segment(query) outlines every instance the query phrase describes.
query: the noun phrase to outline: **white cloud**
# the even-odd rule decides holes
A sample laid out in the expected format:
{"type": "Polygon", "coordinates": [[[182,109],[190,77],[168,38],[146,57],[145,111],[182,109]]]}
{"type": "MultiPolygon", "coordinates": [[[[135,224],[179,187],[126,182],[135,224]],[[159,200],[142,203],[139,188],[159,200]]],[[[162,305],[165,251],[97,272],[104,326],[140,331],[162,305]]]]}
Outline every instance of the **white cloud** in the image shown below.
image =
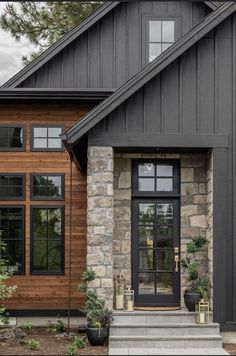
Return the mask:
{"type": "MultiPolygon", "coordinates": [[[[16,41],[10,34],[0,29],[0,85],[2,84],[19,71],[23,67],[22,60],[22,56],[26,56],[33,51],[34,47],[26,38],[21,38],[20,41],[16,41]]],[[[0,4],[0,13],[3,13],[6,3],[5,1],[0,4]]]]}

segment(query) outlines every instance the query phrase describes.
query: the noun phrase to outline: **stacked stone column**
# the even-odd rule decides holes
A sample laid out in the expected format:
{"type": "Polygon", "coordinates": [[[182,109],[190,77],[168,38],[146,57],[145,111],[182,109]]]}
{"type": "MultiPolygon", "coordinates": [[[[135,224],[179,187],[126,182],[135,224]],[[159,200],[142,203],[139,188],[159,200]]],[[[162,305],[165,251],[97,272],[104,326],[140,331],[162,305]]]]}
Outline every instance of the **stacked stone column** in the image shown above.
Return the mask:
{"type": "Polygon", "coordinates": [[[100,298],[105,298],[107,306],[111,308],[113,303],[113,207],[114,203],[113,190],[113,151],[112,147],[88,147],[87,192],[88,203],[87,212],[87,266],[93,268],[96,273],[96,279],[88,284],[88,289],[96,292],[100,298]]]}

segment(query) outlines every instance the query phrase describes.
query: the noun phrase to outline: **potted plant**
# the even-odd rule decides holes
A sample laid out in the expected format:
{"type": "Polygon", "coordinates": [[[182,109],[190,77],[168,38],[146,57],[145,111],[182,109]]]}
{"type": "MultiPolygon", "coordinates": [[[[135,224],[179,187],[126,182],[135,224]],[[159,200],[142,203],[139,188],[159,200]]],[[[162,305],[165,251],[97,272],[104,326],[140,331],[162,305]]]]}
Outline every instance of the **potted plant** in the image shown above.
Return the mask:
{"type": "Polygon", "coordinates": [[[192,242],[187,244],[187,255],[183,258],[181,260],[182,267],[187,271],[187,276],[190,282],[189,287],[185,289],[184,297],[185,305],[189,311],[195,311],[195,304],[201,299],[207,300],[207,296],[208,284],[209,282],[207,276],[199,275],[200,264],[197,260],[197,252],[199,252],[206,243],[206,238],[199,236],[194,238],[193,237],[192,242]]]}
{"type": "MultiPolygon", "coordinates": [[[[79,285],[79,292],[86,292],[87,299],[84,306],[81,310],[86,314],[87,320],[87,326],[86,330],[88,339],[92,346],[102,346],[107,341],[109,334],[109,327],[113,320],[112,311],[107,308],[105,304],[105,300],[98,298],[97,293],[87,290],[87,286],[84,283],[79,285]]],[[[82,280],[86,282],[94,280],[96,275],[94,271],[90,268],[82,274],[82,280]]]]}

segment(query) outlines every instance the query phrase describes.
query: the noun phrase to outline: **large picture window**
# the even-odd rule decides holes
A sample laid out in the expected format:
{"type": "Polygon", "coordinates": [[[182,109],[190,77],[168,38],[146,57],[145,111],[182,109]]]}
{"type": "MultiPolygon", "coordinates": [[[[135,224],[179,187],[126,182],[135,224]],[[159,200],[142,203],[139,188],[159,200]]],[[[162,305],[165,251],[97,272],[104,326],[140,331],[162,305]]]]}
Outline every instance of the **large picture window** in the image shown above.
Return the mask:
{"type": "Polygon", "coordinates": [[[60,151],[64,150],[62,142],[60,136],[63,132],[63,127],[59,125],[45,126],[47,125],[43,126],[33,126],[31,132],[31,150],[36,151],[60,151]]]}
{"type": "Polygon", "coordinates": [[[23,174],[0,174],[0,200],[23,200],[25,196],[25,175],[23,174]]]}
{"type": "Polygon", "coordinates": [[[0,125],[0,151],[22,151],[25,149],[24,134],[25,136],[24,128],[23,126],[15,125],[0,125]]]}
{"type": "Polygon", "coordinates": [[[63,228],[64,222],[64,208],[60,207],[36,206],[32,206],[31,209],[31,273],[48,274],[62,274],[64,270],[64,232],[63,228]]]}
{"type": "Polygon", "coordinates": [[[32,174],[31,177],[31,199],[36,200],[60,200],[64,198],[64,174],[32,174]]]}
{"type": "Polygon", "coordinates": [[[4,206],[0,206],[0,240],[4,243],[5,247],[4,257],[7,261],[6,269],[13,270],[14,273],[23,274],[24,272],[24,208],[22,207],[4,206]]]}

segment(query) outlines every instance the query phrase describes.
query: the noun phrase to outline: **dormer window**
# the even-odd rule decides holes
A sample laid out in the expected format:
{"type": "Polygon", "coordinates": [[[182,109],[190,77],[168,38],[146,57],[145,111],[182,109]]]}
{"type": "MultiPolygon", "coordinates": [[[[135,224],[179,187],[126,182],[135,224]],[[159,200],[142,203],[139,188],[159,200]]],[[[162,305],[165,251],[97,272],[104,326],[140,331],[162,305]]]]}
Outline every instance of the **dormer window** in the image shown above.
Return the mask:
{"type": "Polygon", "coordinates": [[[167,49],[174,43],[175,37],[175,21],[173,20],[149,20],[149,62],[150,62],[160,55],[161,53],[167,49]]]}

